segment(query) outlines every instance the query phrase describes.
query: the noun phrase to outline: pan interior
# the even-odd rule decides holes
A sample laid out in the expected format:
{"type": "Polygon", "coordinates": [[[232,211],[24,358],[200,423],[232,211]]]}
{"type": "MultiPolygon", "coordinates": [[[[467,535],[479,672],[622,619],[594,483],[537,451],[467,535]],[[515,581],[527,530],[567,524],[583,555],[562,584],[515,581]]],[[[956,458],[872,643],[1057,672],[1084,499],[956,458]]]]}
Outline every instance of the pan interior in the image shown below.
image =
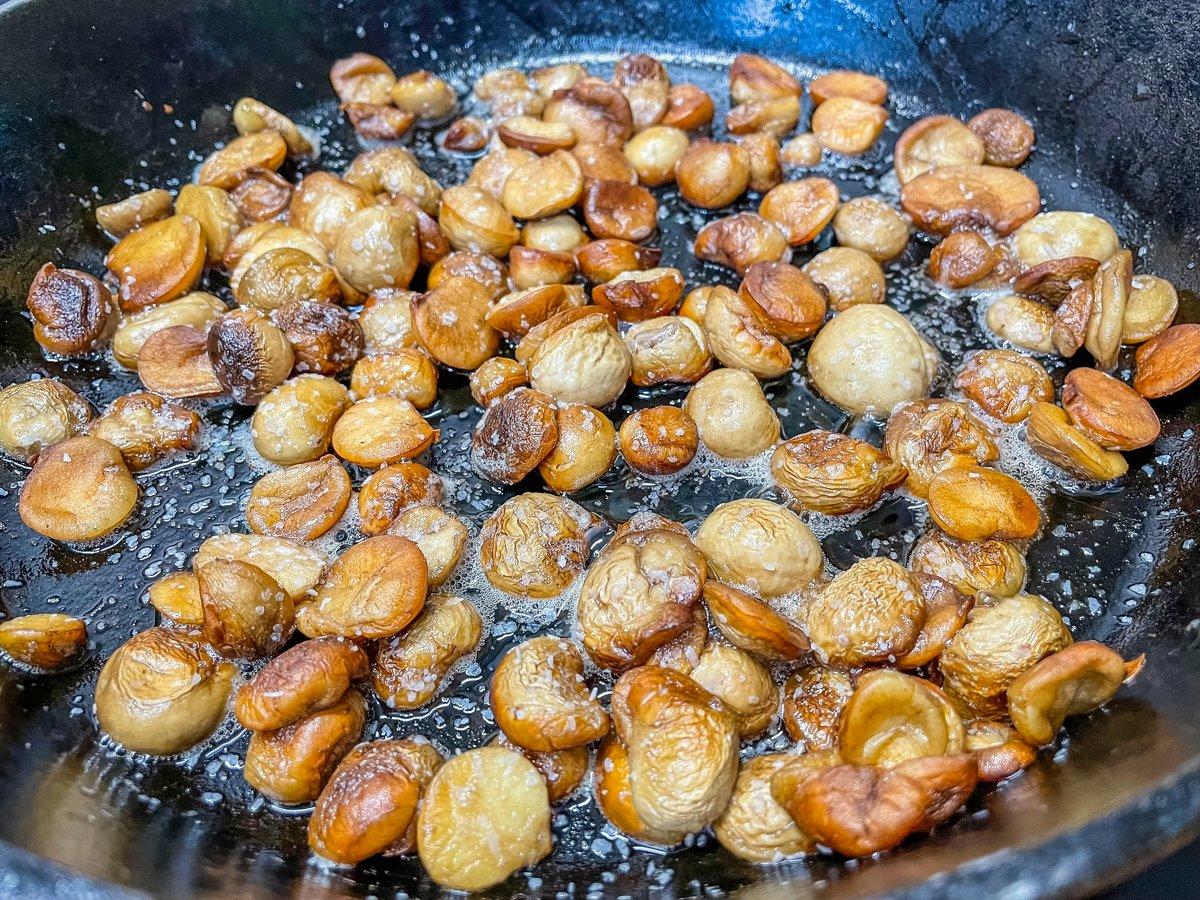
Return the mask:
{"type": "MultiPolygon", "coordinates": [[[[0,838],[100,878],[157,891],[169,883],[185,893],[209,890],[283,892],[299,881],[335,893],[428,892],[416,861],[394,860],[362,867],[354,874],[321,869],[307,857],[303,810],[277,808],[249,790],[240,774],[247,736],[227,723],[206,745],[174,761],[150,764],[98,741],[90,691],[100,664],[126,637],[155,623],[144,590],[157,577],[186,568],[199,541],[220,530],[245,531],[242,506],[251,485],[268,468],[248,443],[245,409],[215,402],[201,407],[206,425],[201,451],[138,476],[143,495],[134,521],[96,546],[58,547],[23,528],[15,509],[24,469],[8,462],[0,472],[0,571],[8,614],[57,610],[86,617],[96,647],[84,668],[57,678],[34,678],[0,669],[0,838]]],[[[1181,499],[1194,495],[1195,412],[1180,401],[1165,408],[1163,437],[1154,448],[1130,454],[1130,473],[1117,487],[1096,489],[1057,476],[1026,449],[1019,430],[1005,428],[1001,466],[1031,488],[1046,510],[1046,534],[1029,550],[1029,585],[1064,612],[1077,638],[1096,637],[1130,654],[1150,650],[1148,670],[1107,711],[1072,725],[1068,739],[1027,773],[978,799],[969,814],[897,857],[850,867],[820,860],[767,870],[739,863],[701,834],[690,849],[668,854],[635,845],[603,822],[585,788],[559,806],[553,859],[507,884],[513,890],[639,893],[656,884],[686,895],[765,881],[793,891],[812,885],[898,884],[1009,845],[1028,844],[1115,810],[1194,758],[1200,742],[1195,714],[1184,701],[1198,681],[1194,623],[1180,622],[1176,607],[1194,543],[1181,499]]],[[[52,201],[3,241],[1,290],[9,322],[0,369],[5,384],[39,374],[60,377],[99,407],[140,384],[109,360],[54,362],[42,359],[18,314],[31,272],[46,259],[98,273],[106,246],[87,209],[142,187],[178,187],[213,141],[233,135],[225,103],[240,94],[204,98],[209,106],[152,115],[179,115],[177,142],[144,148],[139,157],[105,155],[92,130],[59,122],[61,140],[78,171],[65,173],[70,202],[52,201]]],[[[428,464],[448,479],[447,504],[471,524],[473,540],[449,589],[471,599],[485,615],[485,638],[477,654],[457,668],[436,703],[409,714],[374,705],[368,738],[425,734],[448,752],[480,745],[496,732],[485,697],[490,670],[507,648],[536,633],[571,634],[574,591],[555,601],[517,601],[491,590],[476,565],[479,525],[506,498],[538,484],[503,490],[472,473],[465,453],[477,415],[463,379],[447,375],[432,420],[442,433],[428,464]]],[[[634,511],[649,508],[694,527],[720,502],[744,496],[776,498],[762,458],[735,465],[702,455],[688,472],[663,482],[632,475],[622,464],[574,499],[606,519],[594,536],[596,548],[634,511]]],[[[993,344],[980,323],[984,297],[940,291],[922,274],[931,244],[918,238],[888,270],[889,298],[943,353],[945,361],[935,396],[952,394],[951,378],[966,351],[993,344]]],[[[1071,148],[1043,133],[1026,172],[1039,183],[1047,208],[1091,211],[1113,222],[1125,244],[1152,261],[1163,237],[1123,200],[1076,168],[1071,148]]],[[[901,561],[927,521],[922,504],[900,494],[858,517],[809,517],[834,572],[867,555],[891,555],[901,561]]],[[[974,113],[901,91],[889,99],[893,114],[880,147],[864,158],[841,163],[828,159],[814,172],[837,180],[844,196],[897,194],[890,168],[890,147],[905,125],[930,112],[974,113]]],[[[879,442],[879,423],[849,418],[808,389],[801,352],[791,374],[764,387],[789,436],[814,428],[838,430],[879,442]]],[[[692,209],[660,189],[662,263],[682,268],[688,285],[738,282],[732,272],[693,259],[689,249],[699,227],[723,214],[692,209]]],[[[328,97],[327,84],[313,82],[283,110],[324,136],[319,167],[339,171],[362,147],[328,100],[305,106],[301,97],[328,97]]],[[[694,81],[709,90],[724,118],[728,54],[680,54],[667,47],[651,48],[668,65],[673,81],[694,81]]],[[[412,143],[426,169],[445,184],[462,182],[470,162],[439,153],[428,133],[412,143]]],[[[633,408],[681,400],[685,390],[627,393],[612,416],[616,422],[633,408]]],[[[350,519],[322,543],[331,554],[358,539],[350,519]]],[[[619,53],[590,51],[572,55],[603,75],[619,53]]],[[[791,746],[777,727],[745,750],[748,754],[791,746]]],[[[433,65],[465,91],[478,68],[433,65]]],[[[797,254],[797,264],[833,243],[827,234],[797,254]]],[[[1195,319],[1195,297],[1184,291],[1181,320],[1195,319]]],[[[215,277],[207,288],[229,297],[225,284],[215,277]]],[[[754,209],[758,198],[742,198],[736,209],[754,209]]],[[[819,71],[797,61],[802,80],[819,71]]],[[[1059,384],[1065,369],[1049,365],[1059,384]]]]}

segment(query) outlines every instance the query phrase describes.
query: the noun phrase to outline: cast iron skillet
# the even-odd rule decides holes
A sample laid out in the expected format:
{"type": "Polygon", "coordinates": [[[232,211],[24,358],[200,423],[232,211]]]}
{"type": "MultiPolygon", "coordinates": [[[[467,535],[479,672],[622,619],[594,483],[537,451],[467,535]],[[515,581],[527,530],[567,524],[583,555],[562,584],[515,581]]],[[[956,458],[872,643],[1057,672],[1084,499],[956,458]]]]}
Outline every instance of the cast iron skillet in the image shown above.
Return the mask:
{"type": "MultiPolygon", "coordinates": [[[[851,2],[750,0],[415,2],[36,0],[0,8],[0,299],[6,319],[0,338],[0,384],[42,373],[58,375],[100,405],[137,384],[105,377],[104,363],[62,365],[43,361],[20,314],[27,282],[45,259],[99,272],[103,248],[87,206],[145,186],[175,185],[214,143],[231,135],[226,104],[249,93],[314,125],[333,124],[324,162],[335,164],[358,149],[331,111],[326,75],[330,61],[357,48],[381,54],[399,70],[424,67],[468,78],[491,65],[575,56],[599,63],[635,49],[657,53],[679,74],[698,78],[742,49],[805,65],[848,66],[879,73],[892,84],[896,124],[931,110],[968,115],[989,104],[1016,107],[1035,121],[1040,145],[1030,169],[1051,206],[1106,214],[1139,255],[1137,269],[1164,275],[1183,289],[1181,321],[1197,321],[1192,260],[1200,225],[1192,174],[1200,165],[1197,3],[1136,2],[851,2]]],[[[770,869],[746,866],[711,845],[668,856],[634,852],[596,824],[585,797],[559,835],[555,858],[495,892],[693,896],[722,890],[794,897],[821,888],[844,894],[1084,894],[1146,866],[1195,834],[1200,816],[1200,658],[1194,588],[1200,406],[1184,398],[1162,403],[1163,438],[1135,456],[1122,492],[1056,490],[1047,500],[1050,515],[1073,526],[1034,545],[1030,580],[1068,615],[1076,633],[1149,655],[1145,672],[1106,711],[1072,724],[1063,749],[973,805],[971,815],[887,858],[853,865],[822,861],[770,869]]],[[[236,526],[251,472],[243,449],[222,439],[246,413],[220,405],[205,411],[212,439],[199,457],[144,476],[142,507],[132,527],[102,548],[58,549],[22,527],[14,511],[20,468],[0,470],[0,573],[9,614],[57,609],[87,616],[95,646],[90,663],[73,674],[34,680],[0,668],[0,894],[7,896],[247,895],[436,894],[414,863],[399,861],[346,873],[324,872],[306,861],[302,819],[255,804],[236,772],[244,739],[232,730],[178,764],[143,765],[97,743],[89,690],[100,662],[128,635],[153,623],[152,611],[138,601],[152,578],[183,567],[199,540],[219,525],[236,526]]],[[[489,734],[481,701],[489,661],[535,625],[501,625],[446,699],[429,713],[381,722],[375,735],[423,730],[453,746],[474,745],[489,734]]],[[[900,273],[891,298],[929,332],[969,347],[973,315],[900,273]]],[[[895,502],[825,544],[835,566],[866,553],[862,534],[898,541],[915,521],[906,504],[895,502]]],[[[801,370],[767,390],[784,413],[787,434],[814,425],[857,429],[807,392],[801,370]]],[[[746,485],[728,477],[710,479],[668,508],[690,521],[746,485]]],[[[471,427],[461,386],[443,404],[443,461],[448,465],[471,427]]],[[[619,519],[642,498],[617,476],[583,501],[619,519]]],[[[880,154],[837,174],[849,194],[876,190],[888,159],[880,154]]],[[[456,505],[477,515],[504,496],[464,474],[456,505]]],[[[696,222],[667,222],[661,239],[677,261],[696,222]]],[[[717,269],[692,267],[688,278],[730,278],[717,269]]],[[[920,264],[920,246],[903,261],[910,271],[920,264]]]]}

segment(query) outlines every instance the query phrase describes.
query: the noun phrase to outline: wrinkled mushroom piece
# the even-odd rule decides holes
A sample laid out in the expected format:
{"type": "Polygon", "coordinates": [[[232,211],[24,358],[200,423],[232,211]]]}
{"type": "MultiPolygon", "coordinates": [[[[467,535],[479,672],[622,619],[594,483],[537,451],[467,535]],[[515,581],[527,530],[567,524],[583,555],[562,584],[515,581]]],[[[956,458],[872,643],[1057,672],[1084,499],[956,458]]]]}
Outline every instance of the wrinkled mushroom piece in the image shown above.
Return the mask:
{"type": "Polygon", "coordinates": [[[0,649],[14,662],[40,674],[64,670],[77,663],[86,650],[88,638],[85,622],[70,615],[58,613],[38,613],[18,616],[0,623],[0,649]]]}
{"type": "Polygon", "coordinates": [[[368,657],[356,644],[339,638],[325,637],[302,642],[290,648],[271,660],[236,692],[234,704],[234,714],[240,724],[251,731],[273,731],[298,721],[314,712],[330,707],[343,697],[354,682],[362,679],[368,674],[368,657]]]}
{"type": "Polygon", "coordinates": [[[10,385],[0,390],[0,446],[7,455],[24,462],[32,461],[44,450],[83,431],[91,418],[92,412],[85,400],[64,384],[54,379],[42,378],[10,385]]]}
{"type": "Polygon", "coordinates": [[[443,762],[441,754],[421,735],[399,740],[378,740],[362,743],[348,752],[331,775],[317,800],[308,828],[308,846],[322,858],[344,865],[352,865],[377,854],[392,856],[410,852],[416,844],[416,824],[417,808],[431,779],[443,762]]]}
{"type": "Polygon", "coordinates": [[[988,428],[961,403],[939,398],[912,402],[896,409],[888,419],[885,435],[885,448],[890,458],[908,471],[906,488],[917,497],[927,497],[930,482],[938,473],[950,468],[983,464],[999,459],[999,450],[988,428]]]}
{"type": "Polygon", "coordinates": [[[841,714],[854,689],[850,674],[844,670],[818,665],[809,665],[798,670],[788,678],[783,687],[783,722],[790,737],[799,742],[810,752],[833,750],[837,747],[841,714]]]}

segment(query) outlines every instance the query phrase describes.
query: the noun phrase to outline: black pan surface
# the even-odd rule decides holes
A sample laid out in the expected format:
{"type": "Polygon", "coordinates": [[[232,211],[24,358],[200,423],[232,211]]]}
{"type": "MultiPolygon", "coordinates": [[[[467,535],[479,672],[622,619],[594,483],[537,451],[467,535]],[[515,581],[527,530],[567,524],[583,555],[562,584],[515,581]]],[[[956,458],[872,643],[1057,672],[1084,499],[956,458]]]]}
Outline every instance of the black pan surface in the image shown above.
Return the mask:
{"type": "MultiPolygon", "coordinates": [[[[1200,224],[1189,174],[1200,161],[1193,3],[1165,14],[1152,4],[1061,3],[552,3],[214,2],[34,2],[4,6],[0,23],[0,299],[7,323],[0,337],[0,384],[36,373],[59,376],[99,406],[138,385],[103,362],[49,363],[40,355],[21,312],[27,283],[44,260],[100,272],[104,247],[89,208],[147,186],[177,187],[214,143],[232,136],[228,104],[248,93],[325,133],[322,167],[338,169],[362,147],[335,114],[326,76],[330,61],[357,48],[379,53],[399,71],[424,67],[452,75],[460,89],[492,65],[580,58],[600,72],[622,53],[642,49],[666,61],[675,80],[698,80],[724,99],[724,67],[734,51],[755,50],[792,63],[802,76],[832,65],[877,71],[893,85],[890,137],[928,111],[969,115],[990,104],[1017,107],[1038,126],[1039,148],[1028,168],[1052,208],[1087,210],[1107,217],[1137,254],[1137,270],[1164,275],[1181,288],[1181,321],[1200,320],[1191,261],[1200,224]]],[[[1164,435],[1154,447],[1131,456],[1131,473],[1117,492],[1047,480],[1026,456],[1009,463],[1039,485],[1053,530],[1030,551],[1031,583],[1061,608],[1076,632],[1149,657],[1145,672],[1102,713],[1072,724],[1066,742],[1025,774],[977,800],[969,816],[889,857],[853,865],[822,861],[761,869],[739,862],[702,837],[693,849],[665,855],[633,846],[602,824],[585,792],[566,802],[553,858],[495,893],[695,896],[737,890],[792,896],[823,888],[836,893],[1010,891],[1014,896],[1086,892],[1154,860],[1195,832],[1200,809],[1200,659],[1194,579],[1200,407],[1185,398],[1163,402],[1164,435]]],[[[198,542],[216,530],[241,528],[243,498],[261,469],[235,430],[247,411],[216,403],[203,408],[208,432],[202,453],[140,476],[144,499],[130,527],[96,547],[58,548],[22,527],[14,508],[21,467],[0,468],[0,574],[8,613],[60,610],[86,616],[95,645],[88,665],[53,679],[0,670],[0,895],[120,895],[125,887],[163,896],[436,894],[413,861],[393,861],[347,873],[322,870],[307,860],[302,816],[263,804],[240,780],[245,734],[228,725],[207,746],[177,761],[147,765],[98,742],[90,688],[101,662],[123,639],[155,622],[143,592],[156,577],[185,567],[198,542]]],[[[450,748],[476,746],[494,733],[484,698],[490,665],[508,646],[540,630],[570,631],[569,607],[498,602],[468,570],[456,586],[491,613],[493,626],[480,653],[431,709],[376,717],[374,736],[423,732],[450,748]]],[[[615,523],[646,504],[693,524],[725,498],[769,492],[755,468],[703,465],[672,490],[618,470],[577,499],[615,523]]],[[[984,342],[971,299],[939,295],[918,273],[929,246],[917,242],[889,272],[890,298],[951,356],[984,342]]],[[[475,523],[508,496],[465,470],[462,451],[475,419],[461,381],[440,400],[434,467],[454,476],[453,506],[475,523]]],[[[816,523],[833,567],[879,552],[901,555],[924,524],[921,509],[898,497],[854,523],[816,523]]],[[[767,389],[788,434],[820,426],[877,436],[871,423],[849,421],[806,389],[803,364],[767,389]]],[[[828,171],[849,195],[892,191],[886,151],[828,171]]],[[[671,264],[683,264],[693,235],[710,217],[689,213],[664,219],[659,240],[671,264]]],[[[426,136],[414,146],[434,174],[454,182],[456,164],[436,154],[426,136]]],[[[730,273],[690,260],[688,283],[730,281],[730,273]]],[[[326,549],[354,540],[348,527],[326,549]]],[[[631,392],[621,409],[649,402],[631,392]]]]}

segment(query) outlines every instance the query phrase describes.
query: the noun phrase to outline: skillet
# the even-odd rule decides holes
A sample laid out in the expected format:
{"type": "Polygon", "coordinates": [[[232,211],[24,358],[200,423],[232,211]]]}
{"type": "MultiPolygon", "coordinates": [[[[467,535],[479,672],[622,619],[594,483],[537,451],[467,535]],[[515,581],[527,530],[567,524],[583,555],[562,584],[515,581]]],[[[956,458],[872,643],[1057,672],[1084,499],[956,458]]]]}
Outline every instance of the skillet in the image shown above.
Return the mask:
{"type": "MultiPolygon", "coordinates": [[[[755,51],[797,66],[862,68],[885,77],[893,87],[893,127],[932,111],[969,115],[991,104],[1017,108],[1036,124],[1039,144],[1029,168],[1051,207],[1104,214],[1136,251],[1136,269],[1165,276],[1181,289],[1181,321],[1200,321],[1193,267],[1200,216],[1191,175],[1200,164],[1198,3],[984,0],[899,3],[749,0],[431,2],[219,0],[201,5],[167,0],[31,0],[0,7],[0,349],[0,384],[36,373],[61,377],[99,407],[137,383],[112,379],[103,363],[50,364],[41,357],[21,313],[26,286],[44,260],[99,272],[104,246],[88,207],[148,186],[176,186],[214,143],[231,135],[227,104],[248,93],[328,133],[325,167],[360,149],[333,111],[326,75],[330,61],[359,48],[383,56],[398,70],[423,67],[452,75],[461,89],[486,68],[574,57],[602,66],[630,50],[655,53],[677,77],[698,78],[723,97],[721,69],[735,51],[755,51]]],[[[1072,724],[1061,750],[974,803],[968,816],[886,858],[849,865],[830,860],[761,869],[736,861],[713,844],[667,856],[633,851],[598,826],[585,797],[575,803],[552,859],[494,892],[691,896],[739,890],[749,895],[1002,893],[1013,896],[1091,893],[1164,855],[1197,833],[1200,811],[1200,625],[1194,595],[1200,406],[1184,395],[1159,404],[1164,434],[1154,448],[1131,455],[1131,473],[1120,492],[1050,492],[1047,517],[1071,526],[1034,544],[1030,580],[1068,616],[1077,636],[1107,641],[1127,656],[1146,651],[1147,668],[1105,711],[1072,724]]],[[[201,537],[239,520],[241,499],[254,477],[244,446],[222,439],[246,412],[220,405],[205,412],[211,438],[200,455],[144,476],[142,508],[132,527],[100,548],[58,548],[21,527],[14,507],[22,469],[0,469],[0,587],[7,613],[61,610],[86,617],[94,643],[89,664],[64,676],[34,680],[0,669],[0,892],[5,896],[381,895],[438,893],[411,860],[368,866],[352,874],[317,870],[307,861],[302,820],[256,803],[237,773],[244,737],[231,730],[180,763],[144,766],[98,744],[89,691],[100,662],[128,635],[153,623],[153,611],[139,601],[155,576],[182,568],[201,537]]],[[[378,736],[424,728],[451,746],[474,746],[488,735],[480,706],[490,661],[532,631],[565,623],[498,618],[502,625],[448,697],[420,720],[383,721],[378,736]]],[[[941,345],[969,346],[972,314],[929,295],[917,278],[897,277],[892,294],[941,345]]],[[[800,372],[768,390],[791,435],[803,424],[856,429],[807,392],[800,372]]],[[[719,473],[669,508],[686,520],[747,489],[737,473],[719,473]]],[[[916,521],[901,503],[878,510],[858,530],[898,541],[916,521]]],[[[876,191],[888,162],[883,155],[836,173],[848,194],[876,191]]],[[[619,521],[644,497],[612,482],[585,501],[619,521]]],[[[462,387],[444,402],[447,456],[471,427],[462,387]]],[[[840,567],[863,553],[861,538],[850,532],[826,539],[830,559],[840,567]]],[[[694,224],[671,220],[660,238],[670,259],[681,260],[694,224]]],[[[457,499],[476,512],[497,505],[504,495],[474,483],[457,499]]],[[[697,265],[688,281],[722,274],[697,265]]]]}

